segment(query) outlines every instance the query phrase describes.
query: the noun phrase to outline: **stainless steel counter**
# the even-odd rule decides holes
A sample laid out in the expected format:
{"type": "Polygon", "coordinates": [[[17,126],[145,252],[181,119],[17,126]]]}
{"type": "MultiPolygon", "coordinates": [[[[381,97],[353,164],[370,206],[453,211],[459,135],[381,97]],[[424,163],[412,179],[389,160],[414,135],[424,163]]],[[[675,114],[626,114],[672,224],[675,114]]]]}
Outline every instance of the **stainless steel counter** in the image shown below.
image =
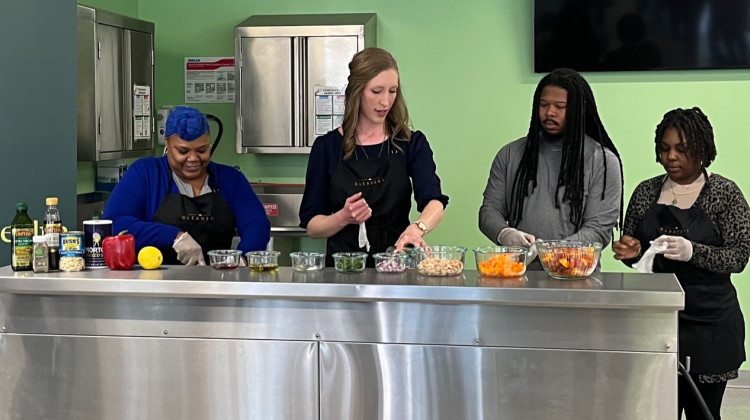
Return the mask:
{"type": "Polygon", "coordinates": [[[12,271],[9,267],[0,268],[0,293],[35,294],[131,296],[313,300],[332,301],[392,301],[471,304],[546,306],[591,308],[673,309],[682,307],[683,299],[681,288],[671,275],[659,275],[606,273],[580,280],[554,280],[542,272],[528,272],[523,278],[483,278],[474,271],[467,271],[458,276],[438,277],[419,275],[413,269],[400,274],[378,273],[371,269],[358,273],[341,273],[329,267],[319,272],[294,272],[290,267],[281,267],[275,272],[250,272],[245,266],[235,270],[215,270],[209,267],[170,266],[155,270],[131,270],[127,271],[93,270],[78,272],[33,273],[12,271]]]}
{"type": "Polygon", "coordinates": [[[453,277],[424,277],[411,270],[401,274],[381,274],[369,269],[361,273],[316,272],[298,273],[284,267],[275,272],[253,273],[246,268],[216,271],[208,267],[166,267],[150,271],[91,270],[78,273],[16,273],[0,267],[0,379],[0,418],[112,419],[117,418],[409,419],[554,418],[662,419],[676,417],[677,311],[683,307],[683,293],[673,275],[603,273],[582,280],[556,281],[537,271],[516,279],[485,279],[472,270],[453,277]]]}

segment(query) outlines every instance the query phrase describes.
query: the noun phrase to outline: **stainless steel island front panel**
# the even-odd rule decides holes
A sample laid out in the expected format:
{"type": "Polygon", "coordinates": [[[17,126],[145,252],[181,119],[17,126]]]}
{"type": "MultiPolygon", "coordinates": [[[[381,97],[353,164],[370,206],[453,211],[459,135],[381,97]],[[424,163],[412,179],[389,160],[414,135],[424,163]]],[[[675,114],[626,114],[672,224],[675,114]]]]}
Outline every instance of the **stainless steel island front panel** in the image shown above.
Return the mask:
{"type": "Polygon", "coordinates": [[[537,271],[516,279],[484,279],[469,271],[459,276],[441,278],[421,276],[412,271],[401,274],[380,274],[368,268],[364,273],[342,274],[328,268],[318,273],[294,273],[286,267],[270,273],[251,273],[247,269],[215,270],[208,267],[167,267],[151,271],[86,271],[78,273],[15,273],[5,266],[0,271],[0,418],[47,418],[49,413],[63,413],[58,418],[199,418],[441,419],[552,418],[596,419],[601,418],[676,418],[677,311],[684,306],[683,293],[674,276],[604,273],[577,281],[556,281],[537,271]],[[253,402],[262,397],[267,406],[253,402]]]}
{"type": "Polygon", "coordinates": [[[289,341],[314,340],[345,342],[430,344],[469,346],[535,347],[540,348],[664,352],[676,352],[677,321],[676,313],[663,310],[643,310],[571,308],[441,304],[406,302],[361,302],[295,301],[252,299],[179,299],[136,297],[8,295],[0,294],[0,319],[5,332],[11,333],[120,336],[278,340],[289,341]]]}
{"type": "Polygon", "coordinates": [[[659,420],[676,418],[676,355],[627,352],[604,352],[507,348],[353,344],[349,343],[321,343],[321,420],[403,420],[510,419],[556,420],[560,419],[659,420]]]}
{"type": "Polygon", "coordinates": [[[239,340],[222,340],[162,339],[1,334],[2,361],[0,368],[0,419],[110,420],[137,419],[181,420],[234,419],[318,419],[318,344],[306,342],[270,342],[239,340]]]}

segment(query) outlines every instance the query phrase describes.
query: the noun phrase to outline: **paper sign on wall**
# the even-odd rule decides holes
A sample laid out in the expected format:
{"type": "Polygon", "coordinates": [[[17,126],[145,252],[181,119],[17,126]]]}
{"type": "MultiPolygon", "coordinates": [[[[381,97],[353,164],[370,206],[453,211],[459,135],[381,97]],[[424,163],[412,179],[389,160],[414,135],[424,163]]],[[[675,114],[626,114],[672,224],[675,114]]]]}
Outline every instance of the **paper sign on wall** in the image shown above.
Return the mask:
{"type": "Polygon", "coordinates": [[[315,135],[323,135],[337,127],[341,126],[343,120],[344,108],[344,88],[340,87],[320,86],[314,86],[315,128],[315,135]]]}
{"type": "Polygon", "coordinates": [[[235,97],[235,76],[234,69],[235,61],[233,57],[185,57],[185,103],[234,103],[235,97]]]}
{"type": "Polygon", "coordinates": [[[133,85],[133,131],[134,139],[147,139],[151,137],[151,86],[145,86],[133,85]]]}

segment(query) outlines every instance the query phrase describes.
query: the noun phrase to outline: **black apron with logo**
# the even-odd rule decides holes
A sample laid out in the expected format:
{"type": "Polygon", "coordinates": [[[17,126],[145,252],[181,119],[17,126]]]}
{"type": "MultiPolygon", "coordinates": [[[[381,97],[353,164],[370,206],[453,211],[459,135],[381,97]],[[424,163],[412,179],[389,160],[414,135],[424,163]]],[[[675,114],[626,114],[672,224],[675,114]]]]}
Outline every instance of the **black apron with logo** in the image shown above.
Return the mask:
{"type": "MultiPolygon", "coordinates": [[[[236,232],[235,217],[229,206],[220,194],[218,188],[214,188],[214,177],[209,173],[209,186],[212,192],[196,197],[188,197],[178,193],[168,193],[154,215],[153,221],[174,226],[190,234],[195,241],[201,246],[205,261],[208,262],[207,251],[221,249],[230,249],[233,238],[236,232]]],[[[159,248],[163,255],[163,264],[180,264],[176,257],[176,253],[171,247],[159,248]]],[[[175,181],[170,177],[169,191],[175,181]]]]}
{"type": "MultiPolygon", "coordinates": [[[[411,206],[412,185],[409,176],[399,158],[400,150],[392,145],[390,140],[385,140],[388,142],[386,155],[378,158],[359,160],[355,157],[347,160],[343,159],[343,150],[336,170],[331,180],[329,192],[329,199],[334,208],[342,208],[347,198],[360,191],[372,210],[372,216],[366,222],[367,235],[370,245],[370,254],[384,251],[390,246],[394,245],[400,236],[410,223],[409,217],[411,206]]],[[[364,247],[360,248],[358,242],[359,224],[350,224],[327,240],[326,265],[333,266],[332,254],[338,252],[367,251],[364,247]]],[[[368,255],[367,264],[368,268],[374,266],[374,260],[368,255]]]]}
{"type": "MultiPolygon", "coordinates": [[[[681,362],[686,365],[686,356],[690,357],[691,372],[697,374],[721,374],[737,369],[745,359],[744,340],[744,323],[735,288],[731,282],[729,273],[719,273],[695,266],[689,262],[673,261],[658,253],[654,260],[653,271],[658,272],[675,274],[685,292],[685,309],[679,312],[679,357],[681,362]]],[[[688,210],[653,202],[634,234],[644,245],[662,235],[680,236],[697,243],[712,246],[719,246],[723,243],[720,234],[707,214],[695,204],[688,210]]]]}

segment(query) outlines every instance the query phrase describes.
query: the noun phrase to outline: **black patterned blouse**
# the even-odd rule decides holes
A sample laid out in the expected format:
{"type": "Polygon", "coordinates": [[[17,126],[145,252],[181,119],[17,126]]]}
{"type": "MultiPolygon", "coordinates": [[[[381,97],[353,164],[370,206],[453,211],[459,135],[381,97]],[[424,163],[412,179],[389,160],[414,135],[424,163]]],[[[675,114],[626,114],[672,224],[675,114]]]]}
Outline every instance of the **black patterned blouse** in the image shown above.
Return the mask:
{"type": "MultiPolygon", "coordinates": [[[[693,206],[700,207],[711,219],[723,241],[723,246],[710,246],[693,242],[693,255],[690,262],[696,266],[720,273],[738,273],[744,269],[750,256],[750,209],[739,187],[732,181],[718,174],[711,174],[693,206]]],[[[622,234],[632,236],[647,210],[655,203],[661,193],[663,184],[667,175],[661,175],[641,182],[636,188],[629,201],[623,227],[622,234]]],[[[639,260],[637,259],[623,261],[630,266],[639,260]]]]}

